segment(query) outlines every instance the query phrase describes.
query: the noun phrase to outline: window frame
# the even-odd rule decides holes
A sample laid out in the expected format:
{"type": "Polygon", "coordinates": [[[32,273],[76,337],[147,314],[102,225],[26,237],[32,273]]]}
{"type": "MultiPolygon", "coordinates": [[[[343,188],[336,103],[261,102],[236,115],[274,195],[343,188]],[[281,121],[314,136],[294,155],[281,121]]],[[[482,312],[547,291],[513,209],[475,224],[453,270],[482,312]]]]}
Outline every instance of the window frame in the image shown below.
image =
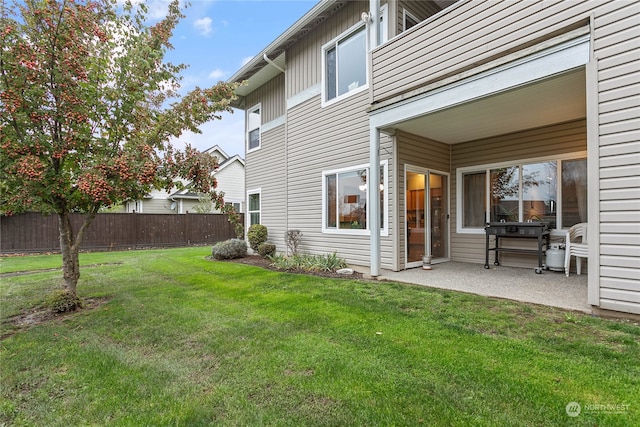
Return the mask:
{"type": "Polygon", "coordinates": [[[252,107],[246,110],[245,124],[245,134],[246,152],[249,153],[261,149],[262,137],[261,133],[262,131],[262,107],[260,102],[252,107]],[[254,113],[259,110],[259,123],[257,127],[250,128],[250,123],[249,116],[254,113]],[[259,131],[258,132],[258,146],[251,148],[250,145],[250,133],[255,130],[259,131]]]}
{"type": "Polygon", "coordinates": [[[256,189],[248,190],[247,193],[245,224],[246,224],[245,230],[248,230],[251,225],[252,225],[251,220],[251,215],[258,212],[259,218],[258,224],[262,224],[262,204],[261,187],[256,189]],[[258,210],[251,210],[250,196],[257,194],[259,197],[259,201],[260,205],[258,210]]]}
{"type": "MultiPolygon", "coordinates": [[[[367,176],[369,176],[369,163],[366,163],[338,169],[322,171],[322,234],[353,235],[357,235],[370,236],[370,230],[369,228],[370,222],[369,218],[370,210],[366,208],[366,219],[367,229],[355,229],[334,227],[327,227],[327,194],[327,176],[343,174],[360,170],[367,169],[367,176]]],[[[380,234],[385,237],[389,235],[389,181],[388,160],[380,160],[382,184],[384,189],[382,202],[383,204],[383,220],[381,224],[380,234]]],[[[368,204],[369,194],[369,182],[368,180],[365,192],[366,201],[368,204]]],[[[336,210],[340,204],[336,203],[336,210]]],[[[336,197],[339,197],[337,192],[336,197]]]]}
{"type": "MultiPolygon", "coordinates": [[[[485,223],[490,220],[490,198],[491,170],[510,167],[518,167],[520,172],[523,166],[533,164],[553,161],[557,162],[557,167],[555,180],[556,184],[556,228],[552,229],[552,234],[564,233],[569,227],[564,225],[562,221],[562,162],[574,160],[587,159],[587,151],[576,152],[557,155],[541,157],[521,159],[496,163],[486,164],[457,168],[456,173],[456,204],[458,207],[456,210],[456,232],[460,234],[485,234],[484,225],[480,227],[463,227],[463,217],[464,213],[463,208],[464,182],[463,175],[470,173],[485,173],[485,223]]],[[[521,220],[523,213],[522,205],[523,201],[523,193],[521,190],[518,196],[519,210],[518,215],[521,220]]],[[[522,187],[522,183],[520,179],[520,187],[522,187]]]]}
{"type": "Polygon", "coordinates": [[[418,25],[421,21],[407,9],[403,7],[403,27],[402,32],[405,32],[414,27],[418,25]],[[407,27],[407,17],[415,22],[415,24],[408,28],[407,27]]]}
{"type": "MultiPolygon", "coordinates": [[[[337,56],[339,42],[340,43],[348,39],[360,31],[364,31],[365,41],[365,46],[368,46],[368,42],[369,38],[366,26],[363,22],[359,22],[329,42],[322,46],[321,52],[322,60],[322,82],[321,87],[322,107],[328,106],[355,95],[363,91],[368,90],[369,86],[369,60],[365,60],[365,70],[366,82],[358,87],[339,96],[337,89],[335,98],[327,99],[328,94],[327,87],[327,53],[334,48],[337,56]]],[[[339,64],[336,66],[339,71],[339,64]]],[[[368,55],[368,50],[365,54],[368,55]]]]}

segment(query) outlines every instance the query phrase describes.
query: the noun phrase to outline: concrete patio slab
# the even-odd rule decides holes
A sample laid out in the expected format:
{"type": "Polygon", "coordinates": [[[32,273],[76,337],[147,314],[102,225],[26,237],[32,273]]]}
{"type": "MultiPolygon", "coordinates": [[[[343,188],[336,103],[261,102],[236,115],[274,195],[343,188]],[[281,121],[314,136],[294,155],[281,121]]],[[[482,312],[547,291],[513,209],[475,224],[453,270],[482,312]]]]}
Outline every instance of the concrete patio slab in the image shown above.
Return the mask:
{"type": "MultiPolygon", "coordinates": [[[[486,270],[482,264],[475,264],[455,262],[447,262],[433,265],[431,270],[425,270],[417,268],[396,272],[388,270],[381,270],[378,280],[386,280],[464,292],[525,302],[578,311],[591,314],[593,310],[592,306],[587,303],[587,278],[585,274],[579,276],[573,273],[567,278],[563,272],[545,271],[541,274],[536,274],[533,268],[520,268],[500,266],[493,266],[486,270]]],[[[355,270],[361,272],[370,277],[370,270],[366,267],[354,267],[355,270]]]]}

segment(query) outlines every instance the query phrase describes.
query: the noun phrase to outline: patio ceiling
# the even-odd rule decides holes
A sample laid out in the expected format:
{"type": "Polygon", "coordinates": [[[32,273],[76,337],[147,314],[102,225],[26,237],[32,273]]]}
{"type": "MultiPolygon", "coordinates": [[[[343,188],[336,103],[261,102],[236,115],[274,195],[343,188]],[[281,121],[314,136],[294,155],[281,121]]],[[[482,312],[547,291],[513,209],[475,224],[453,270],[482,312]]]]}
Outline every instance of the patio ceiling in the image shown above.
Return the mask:
{"type": "Polygon", "coordinates": [[[572,71],[480,99],[442,110],[394,125],[394,128],[441,142],[452,144],[484,138],[569,121],[586,117],[586,84],[584,67],[572,71]]]}

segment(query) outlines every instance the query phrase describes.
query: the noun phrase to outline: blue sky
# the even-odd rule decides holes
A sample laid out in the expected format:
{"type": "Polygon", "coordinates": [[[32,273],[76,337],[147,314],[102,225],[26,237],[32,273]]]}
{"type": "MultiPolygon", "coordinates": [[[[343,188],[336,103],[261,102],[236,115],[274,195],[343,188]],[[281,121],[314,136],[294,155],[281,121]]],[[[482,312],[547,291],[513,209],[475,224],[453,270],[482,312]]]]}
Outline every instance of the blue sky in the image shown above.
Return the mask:
{"type": "MultiPolygon", "coordinates": [[[[246,63],[312,8],[319,0],[191,0],[191,5],[183,12],[186,16],[180,23],[175,32],[172,41],[175,50],[169,52],[165,59],[174,63],[183,63],[189,66],[183,73],[182,91],[185,93],[196,86],[209,87],[219,81],[228,79],[246,63]]],[[[244,158],[244,115],[242,111],[237,111],[233,114],[224,114],[222,120],[210,122],[201,127],[203,135],[186,133],[179,141],[189,143],[199,149],[204,150],[214,145],[218,145],[230,156],[237,154],[244,158]]],[[[152,22],[162,18],[166,12],[168,0],[146,0],[149,10],[148,18],[152,22]]]]}

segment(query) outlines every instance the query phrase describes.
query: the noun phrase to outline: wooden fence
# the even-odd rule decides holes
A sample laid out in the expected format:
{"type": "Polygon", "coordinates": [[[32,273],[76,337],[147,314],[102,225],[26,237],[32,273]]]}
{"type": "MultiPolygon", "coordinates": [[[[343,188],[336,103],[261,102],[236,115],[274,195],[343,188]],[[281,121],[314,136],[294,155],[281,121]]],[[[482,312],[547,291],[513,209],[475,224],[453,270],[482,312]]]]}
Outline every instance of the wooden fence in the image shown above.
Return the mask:
{"type": "MultiPolygon", "coordinates": [[[[173,247],[212,244],[236,237],[234,227],[227,219],[227,214],[154,214],[104,213],[97,216],[85,233],[80,250],[115,250],[157,247],[173,247]]],[[[60,250],[57,215],[45,216],[39,213],[27,213],[14,216],[0,216],[0,253],[54,252],[60,250]]],[[[84,221],[84,214],[71,214],[71,221],[75,233],[84,221]]],[[[243,217],[240,213],[241,222],[243,217]]]]}

